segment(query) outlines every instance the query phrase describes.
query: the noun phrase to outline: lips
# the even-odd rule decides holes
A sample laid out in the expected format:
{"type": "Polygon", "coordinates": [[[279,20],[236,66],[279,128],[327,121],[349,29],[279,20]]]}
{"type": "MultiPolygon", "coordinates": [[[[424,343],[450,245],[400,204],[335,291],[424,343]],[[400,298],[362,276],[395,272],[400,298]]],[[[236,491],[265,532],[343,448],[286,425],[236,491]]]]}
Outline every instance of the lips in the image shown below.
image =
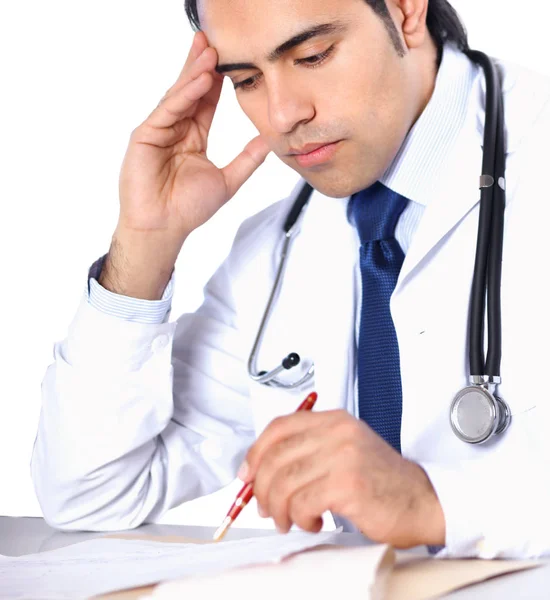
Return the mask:
{"type": "Polygon", "coordinates": [[[326,142],[315,144],[308,144],[299,149],[291,148],[289,154],[290,155],[299,155],[308,154],[322,147],[336,142],[330,141],[326,142]]]}
{"type": "Polygon", "coordinates": [[[319,167],[322,165],[330,164],[341,145],[341,141],[337,141],[321,145],[317,144],[313,144],[303,147],[302,150],[312,148],[309,152],[291,155],[290,156],[291,160],[304,169],[309,168],[319,167]]]}

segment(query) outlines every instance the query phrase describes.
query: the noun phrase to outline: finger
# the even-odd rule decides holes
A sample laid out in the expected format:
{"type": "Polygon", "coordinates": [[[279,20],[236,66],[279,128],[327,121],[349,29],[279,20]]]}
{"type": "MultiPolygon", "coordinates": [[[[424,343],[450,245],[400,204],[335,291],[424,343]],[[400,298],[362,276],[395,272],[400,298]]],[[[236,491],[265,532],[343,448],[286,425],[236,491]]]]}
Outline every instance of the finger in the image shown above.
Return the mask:
{"type": "Polygon", "coordinates": [[[214,49],[210,48],[205,48],[202,53],[198,55],[195,61],[189,65],[186,71],[185,76],[180,78],[177,83],[170,88],[159,102],[157,106],[159,106],[174,94],[180,90],[191,81],[198,78],[205,71],[211,72],[212,74],[217,79],[221,76],[214,70],[217,63],[217,55],[214,49]]]}
{"type": "Polygon", "coordinates": [[[191,81],[179,90],[175,91],[169,96],[155,109],[144,123],[155,128],[165,128],[172,127],[176,123],[184,118],[191,116],[196,103],[199,100],[209,91],[213,84],[213,79],[210,73],[204,71],[195,79],[191,81]]]}
{"type": "Polygon", "coordinates": [[[207,137],[211,127],[220,97],[222,89],[223,78],[213,71],[213,83],[209,91],[208,91],[197,105],[194,115],[194,119],[198,124],[203,134],[207,137]]]}
{"type": "Polygon", "coordinates": [[[201,31],[195,33],[187,58],[176,80],[169,90],[166,92],[165,97],[169,95],[176,87],[181,87],[181,85],[189,80],[189,71],[191,67],[208,46],[208,42],[205,34],[201,31]]]}
{"type": "MultiPolygon", "coordinates": [[[[191,66],[186,81],[178,86],[174,86],[161,100],[146,122],[156,127],[156,120],[163,109],[172,110],[173,104],[181,98],[181,94],[192,82],[198,80],[205,72],[212,83],[202,97],[196,98],[189,107],[185,103],[181,108],[186,112],[179,118],[190,117],[196,118],[197,114],[201,117],[198,122],[204,136],[207,137],[221,92],[221,86],[223,79],[215,70],[217,55],[212,48],[206,48],[203,52],[191,66]]],[[[169,119],[170,126],[174,125],[169,119]]]]}
{"type": "Polygon", "coordinates": [[[303,530],[316,533],[321,530],[323,523],[322,516],[327,510],[331,510],[334,503],[334,495],[338,493],[331,484],[331,479],[327,476],[323,476],[311,482],[307,485],[299,489],[290,499],[288,505],[288,510],[289,520],[294,523],[303,530]]]}
{"type": "Polygon", "coordinates": [[[229,198],[233,197],[240,188],[263,162],[271,150],[260,136],[257,136],[246,145],[244,149],[234,160],[221,170],[224,176],[229,198]]]}
{"type": "Polygon", "coordinates": [[[290,513],[290,504],[293,497],[303,488],[308,486],[318,479],[329,475],[328,456],[315,453],[293,461],[279,470],[273,477],[267,490],[267,497],[265,503],[261,505],[273,519],[280,532],[288,532],[293,522],[290,513]]]}
{"type": "Polygon", "coordinates": [[[191,80],[199,76],[202,71],[206,69],[211,72],[215,80],[223,81],[223,76],[216,71],[215,68],[218,62],[218,56],[216,50],[208,45],[207,41],[197,47],[202,50],[193,54],[195,60],[188,61],[182,70],[178,79],[166,93],[163,98],[163,100],[180,89],[191,80]]]}
{"type": "Polygon", "coordinates": [[[319,439],[308,430],[300,432],[273,445],[265,451],[254,478],[254,494],[259,506],[266,510],[269,515],[274,516],[269,504],[275,499],[272,495],[274,482],[278,480],[278,492],[283,492],[283,487],[280,480],[290,475],[301,467],[302,461],[319,451],[320,446],[319,439]]]}
{"type": "Polygon", "coordinates": [[[276,418],[268,425],[248,452],[246,457],[247,471],[244,481],[250,481],[255,478],[258,467],[262,460],[263,456],[268,449],[285,439],[306,430],[311,431],[317,427],[321,427],[325,430],[337,424],[338,421],[349,417],[347,412],[340,410],[335,411],[322,411],[318,412],[302,411],[276,418]]]}
{"type": "MultiPolygon", "coordinates": [[[[314,414],[306,411],[277,417],[270,422],[248,451],[245,460],[246,470],[246,474],[242,481],[250,481],[255,480],[260,465],[265,454],[271,449],[286,439],[290,437],[311,429],[312,424],[315,420],[314,414]]],[[[240,471],[239,475],[242,476],[240,471]]]]}

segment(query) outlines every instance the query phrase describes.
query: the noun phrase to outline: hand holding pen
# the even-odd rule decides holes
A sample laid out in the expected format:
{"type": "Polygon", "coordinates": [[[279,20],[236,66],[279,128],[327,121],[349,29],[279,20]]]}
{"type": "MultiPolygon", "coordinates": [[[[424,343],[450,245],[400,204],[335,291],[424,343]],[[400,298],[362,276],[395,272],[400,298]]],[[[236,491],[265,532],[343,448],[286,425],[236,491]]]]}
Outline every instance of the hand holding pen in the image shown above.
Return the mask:
{"type": "MultiPolygon", "coordinates": [[[[246,483],[238,494],[220,527],[217,529],[213,537],[214,541],[220,541],[225,535],[230,526],[248,503],[253,496],[253,482],[246,483]]],[[[296,412],[304,410],[311,410],[313,407],[317,399],[317,393],[311,392],[306,398],[298,407],[296,412]]]]}

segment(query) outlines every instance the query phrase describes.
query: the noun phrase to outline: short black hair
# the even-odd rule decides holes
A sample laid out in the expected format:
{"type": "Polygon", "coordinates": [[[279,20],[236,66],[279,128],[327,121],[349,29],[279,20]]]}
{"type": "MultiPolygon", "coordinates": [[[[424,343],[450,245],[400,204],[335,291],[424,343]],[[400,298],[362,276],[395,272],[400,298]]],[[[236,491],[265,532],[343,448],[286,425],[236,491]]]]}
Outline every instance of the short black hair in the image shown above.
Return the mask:
{"type": "MultiPolygon", "coordinates": [[[[440,66],[444,42],[454,42],[460,51],[466,53],[470,51],[466,29],[457,12],[447,0],[429,0],[426,21],[428,30],[437,47],[438,53],[437,62],[440,66]]],[[[364,0],[382,20],[398,53],[404,56],[404,49],[386,4],[386,0],[364,0]]],[[[201,29],[197,5],[197,0],[185,0],[185,10],[194,32],[201,29]]]]}

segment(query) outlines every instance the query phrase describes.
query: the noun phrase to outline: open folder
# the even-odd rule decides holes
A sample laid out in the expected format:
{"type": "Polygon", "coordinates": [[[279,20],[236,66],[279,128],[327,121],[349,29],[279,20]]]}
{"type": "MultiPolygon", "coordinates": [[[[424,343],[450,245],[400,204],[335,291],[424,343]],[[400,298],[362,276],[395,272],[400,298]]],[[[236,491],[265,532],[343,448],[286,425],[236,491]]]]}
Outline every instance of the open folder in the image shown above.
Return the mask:
{"type": "Polygon", "coordinates": [[[98,537],[54,550],[16,557],[0,556],[0,598],[8,600],[84,600],[95,596],[111,600],[166,600],[186,598],[237,598],[252,590],[264,600],[303,600],[304,594],[317,600],[332,600],[344,591],[346,599],[428,600],[453,589],[491,576],[540,564],[540,561],[522,561],[440,560],[412,553],[400,553],[385,545],[367,545],[364,538],[350,540],[350,534],[323,532],[317,534],[295,531],[288,534],[255,537],[218,543],[200,542],[182,538],[141,536],[137,534],[114,535],[98,537]]]}
{"type": "Polygon", "coordinates": [[[344,593],[346,600],[383,600],[386,596],[388,580],[394,561],[394,554],[391,547],[384,545],[357,547],[339,547],[323,546],[288,557],[276,565],[262,565],[231,570],[213,575],[205,575],[162,584],[149,594],[140,596],[140,600],[173,600],[185,598],[238,598],[245,595],[247,590],[255,590],[252,596],[267,600],[283,600],[311,598],[318,600],[336,600],[344,593]]]}
{"type": "MultiPolygon", "coordinates": [[[[346,600],[430,600],[464,587],[498,576],[543,565],[545,561],[525,560],[439,559],[403,551],[396,551],[388,545],[342,546],[335,542],[314,546],[288,556],[276,564],[261,564],[169,581],[153,586],[101,596],[101,600],[180,600],[184,598],[239,598],[252,594],[265,600],[302,600],[306,597],[318,600],[336,600],[344,594],[346,600]]],[[[188,538],[141,536],[144,539],[172,542],[190,542],[188,538]]]]}

